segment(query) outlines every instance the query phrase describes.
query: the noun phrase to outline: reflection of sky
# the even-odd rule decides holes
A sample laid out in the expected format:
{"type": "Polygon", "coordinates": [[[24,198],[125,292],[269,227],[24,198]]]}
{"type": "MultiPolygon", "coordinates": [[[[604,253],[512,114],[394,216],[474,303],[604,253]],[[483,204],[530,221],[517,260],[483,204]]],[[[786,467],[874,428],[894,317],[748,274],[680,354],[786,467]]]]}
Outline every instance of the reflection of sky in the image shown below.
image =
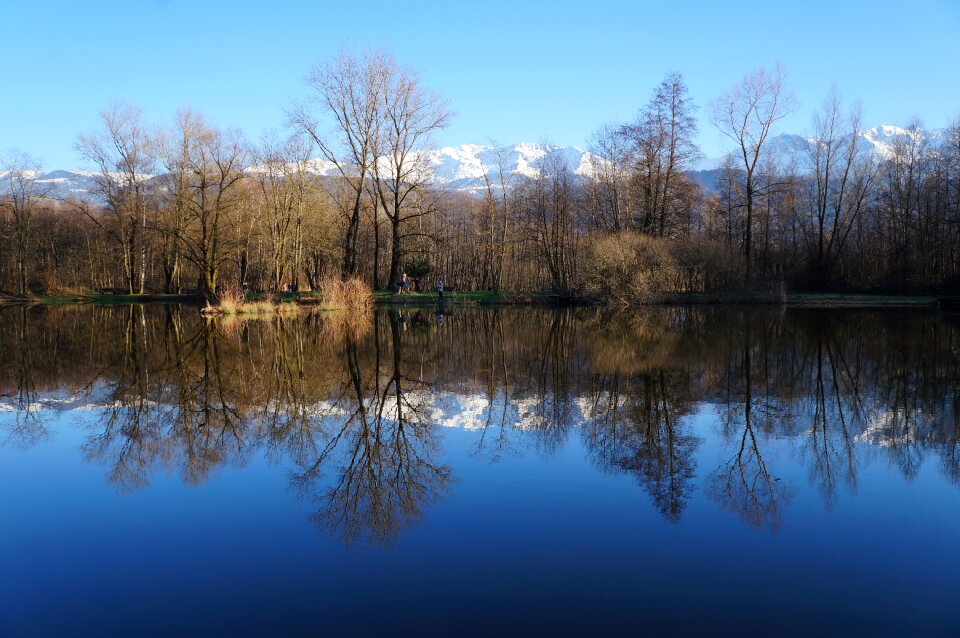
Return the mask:
{"type": "MultiPolygon", "coordinates": [[[[859,466],[855,490],[841,486],[829,511],[817,490],[804,449],[810,433],[790,437],[756,432],[763,457],[778,480],[796,489],[777,532],[752,528],[705,496],[707,477],[738,451],[740,431],[724,436],[717,407],[706,403],[683,424],[696,437],[694,491],[678,523],[666,523],[632,475],[598,469],[575,429],[547,453],[538,449],[532,432],[518,427],[514,450],[492,462],[473,427],[488,416],[477,395],[445,395],[433,403],[432,417],[453,427],[444,429],[439,461],[451,465],[455,482],[451,491],[388,547],[344,546],[307,523],[311,505],[290,491],[288,467],[254,453],[244,467],[220,466],[201,487],[186,486],[174,472],[153,471],[148,487],[121,495],[104,483],[104,466],[84,460],[80,449],[89,435],[90,411],[46,411],[42,416],[50,435],[27,449],[0,447],[0,628],[2,635],[63,634],[65,626],[97,628],[96,634],[173,634],[186,625],[196,632],[275,634],[296,632],[437,633],[451,625],[489,633],[599,632],[632,628],[631,633],[759,628],[770,634],[862,633],[944,635],[958,628],[954,604],[960,594],[960,491],[945,480],[930,454],[910,481],[881,456],[859,466]]],[[[524,424],[524,404],[518,401],[512,423],[524,424]]],[[[3,413],[0,424],[5,432],[14,414],[3,413]]],[[[504,406],[502,397],[493,399],[493,413],[504,406]]]]}

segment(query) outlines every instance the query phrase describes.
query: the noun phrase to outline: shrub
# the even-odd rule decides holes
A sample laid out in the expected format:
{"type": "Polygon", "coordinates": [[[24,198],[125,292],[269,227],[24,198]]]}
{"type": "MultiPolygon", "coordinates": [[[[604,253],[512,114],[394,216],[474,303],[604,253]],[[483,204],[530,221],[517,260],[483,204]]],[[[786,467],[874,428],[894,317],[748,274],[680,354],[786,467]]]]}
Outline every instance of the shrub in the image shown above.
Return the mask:
{"type": "Polygon", "coordinates": [[[582,273],[584,293],[615,303],[634,303],[654,300],[659,294],[678,291],[678,267],[671,253],[668,240],[654,238],[631,231],[595,235],[588,239],[582,273]]]}
{"type": "Polygon", "coordinates": [[[347,309],[359,313],[366,313],[372,310],[374,301],[371,289],[362,279],[355,277],[344,280],[333,276],[322,279],[321,288],[323,295],[324,305],[332,309],[347,309]]]}

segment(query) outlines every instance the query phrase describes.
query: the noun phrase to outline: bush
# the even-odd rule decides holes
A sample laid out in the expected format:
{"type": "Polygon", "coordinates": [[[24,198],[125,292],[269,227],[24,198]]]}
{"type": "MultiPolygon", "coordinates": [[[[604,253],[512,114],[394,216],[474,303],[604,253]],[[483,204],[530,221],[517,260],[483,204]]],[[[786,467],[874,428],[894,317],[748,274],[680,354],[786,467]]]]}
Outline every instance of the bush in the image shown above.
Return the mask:
{"type": "Polygon", "coordinates": [[[366,313],[372,310],[374,301],[371,289],[362,279],[355,277],[344,280],[334,276],[327,276],[321,282],[321,289],[325,306],[335,309],[347,309],[359,313],[366,313]]]}
{"type": "Polygon", "coordinates": [[[654,238],[631,231],[623,231],[616,233],[607,233],[596,235],[588,239],[582,272],[583,292],[604,300],[622,304],[654,301],[660,294],[678,291],[679,273],[678,266],[671,252],[669,240],[654,238]]]}

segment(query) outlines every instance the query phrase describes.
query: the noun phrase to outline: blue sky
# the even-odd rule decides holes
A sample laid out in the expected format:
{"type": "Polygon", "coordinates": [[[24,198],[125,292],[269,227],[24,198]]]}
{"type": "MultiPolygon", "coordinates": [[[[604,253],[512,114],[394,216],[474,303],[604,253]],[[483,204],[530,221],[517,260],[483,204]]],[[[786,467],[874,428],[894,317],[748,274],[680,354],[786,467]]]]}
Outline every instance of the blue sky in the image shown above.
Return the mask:
{"type": "Polygon", "coordinates": [[[264,129],[283,127],[285,106],[306,92],[302,80],[311,65],[341,49],[388,48],[403,63],[418,69],[424,82],[447,98],[455,115],[449,128],[437,136],[439,144],[539,141],[585,146],[591,133],[603,123],[627,120],[640,108],[667,71],[681,71],[700,110],[700,142],[706,155],[715,157],[728,149],[707,118],[709,102],[756,66],[782,63],[800,108],[780,126],[782,131],[803,132],[833,83],[848,100],[862,100],[865,125],[904,124],[916,114],[930,127],[943,127],[960,114],[960,0],[844,2],[832,1],[618,2],[602,0],[544,3],[492,0],[485,2],[205,2],[201,0],[47,1],[0,0],[0,25],[6,62],[0,85],[0,152],[16,147],[41,159],[48,168],[75,168],[81,164],[72,148],[77,134],[97,126],[97,112],[114,99],[138,104],[153,122],[170,118],[178,107],[190,105],[223,127],[238,127],[254,138],[264,129]]]}

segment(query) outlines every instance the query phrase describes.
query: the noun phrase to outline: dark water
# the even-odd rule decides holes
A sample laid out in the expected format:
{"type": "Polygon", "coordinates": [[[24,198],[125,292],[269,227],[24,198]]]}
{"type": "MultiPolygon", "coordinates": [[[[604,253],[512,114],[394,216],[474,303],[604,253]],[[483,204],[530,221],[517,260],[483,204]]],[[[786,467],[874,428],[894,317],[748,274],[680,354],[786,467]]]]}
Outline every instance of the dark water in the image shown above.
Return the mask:
{"type": "Polygon", "coordinates": [[[381,313],[368,322],[311,315],[254,322],[203,323],[193,308],[157,307],[0,309],[0,626],[0,635],[568,635],[573,634],[960,635],[960,322],[938,313],[788,311],[757,309],[662,309],[625,313],[530,310],[381,313]]]}

